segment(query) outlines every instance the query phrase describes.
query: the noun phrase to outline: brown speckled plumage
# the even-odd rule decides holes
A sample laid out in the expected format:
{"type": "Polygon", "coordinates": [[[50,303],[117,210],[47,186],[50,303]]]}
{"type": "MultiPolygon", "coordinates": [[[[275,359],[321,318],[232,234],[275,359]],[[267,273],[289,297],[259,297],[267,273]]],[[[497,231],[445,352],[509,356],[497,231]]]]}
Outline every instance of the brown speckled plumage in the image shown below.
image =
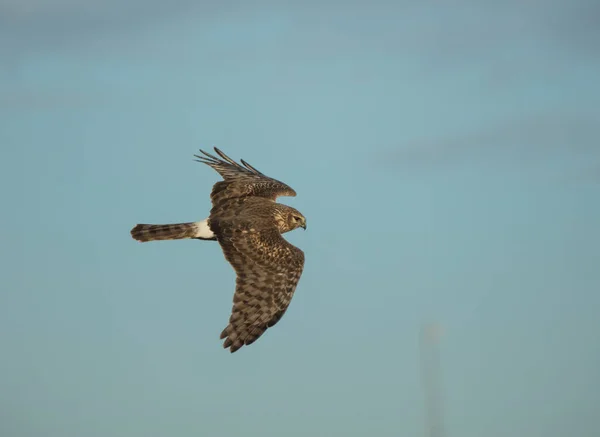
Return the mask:
{"type": "MultiPolygon", "coordinates": [[[[224,178],[213,186],[211,196],[212,208],[206,223],[215,237],[202,239],[217,239],[227,260],[233,267],[237,276],[232,310],[229,322],[219,337],[224,340],[223,346],[233,352],[256,341],[268,328],[274,326],[282,317],[288,308],[304,267],[304,252],[286,241],[281,234],[300,227],[306,228],[306,220],[300,212],[293,208],[276,202],[278,196],[295,196],[296,192],[286,184],[266,176],[243,160],[241,166],[215,147],[218,158],[201,150],[203,156],[195,155],[198,160],[214,168],[224,178]]],[[[149,241],[161,239],[198,238],[191,227],[198,227],[198,221],[175,225],[137,225],[132,231],[132,236],[140,241],[149,241]]]]}

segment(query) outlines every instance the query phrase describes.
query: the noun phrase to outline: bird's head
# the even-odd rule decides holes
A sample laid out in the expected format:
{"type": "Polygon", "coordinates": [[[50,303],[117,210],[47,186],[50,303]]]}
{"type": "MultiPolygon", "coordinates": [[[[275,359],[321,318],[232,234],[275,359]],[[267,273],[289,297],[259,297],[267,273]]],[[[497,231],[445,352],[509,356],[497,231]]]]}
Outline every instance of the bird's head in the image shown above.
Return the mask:
{"type": "Polygon", "coordinates": [[[295,212],[290,212],[288,215],[288,222],[291,229],[289,230],[292,230],[301,227],[305,230],[306,230],[306,218],[298,211],[293,211],[295,212]]]}
{"type": "Polygon", "coordinates": [[[284,210],[280,211],[278,223],[281,234],[282,233],[288,232],[301,227],[306,231],[306,219],[303,214],[294,208],[290,207],[286,205],[281,205],[284,210]]]}

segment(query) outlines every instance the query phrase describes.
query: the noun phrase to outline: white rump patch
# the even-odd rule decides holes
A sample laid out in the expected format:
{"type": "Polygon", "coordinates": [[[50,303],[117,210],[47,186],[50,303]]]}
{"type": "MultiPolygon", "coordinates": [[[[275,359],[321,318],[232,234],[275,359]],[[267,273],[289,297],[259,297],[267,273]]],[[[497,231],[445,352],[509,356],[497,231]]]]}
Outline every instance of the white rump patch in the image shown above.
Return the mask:
{"type": "Polygon", "coordinates": [[[194,223],[195,227],[195,237],[192,238],[202,238],[207,239],[216,237],[215,236],[215,235],[210,228],[208,224],[208,219],[204,219],[206,220],[196,222],[194,223]]]}

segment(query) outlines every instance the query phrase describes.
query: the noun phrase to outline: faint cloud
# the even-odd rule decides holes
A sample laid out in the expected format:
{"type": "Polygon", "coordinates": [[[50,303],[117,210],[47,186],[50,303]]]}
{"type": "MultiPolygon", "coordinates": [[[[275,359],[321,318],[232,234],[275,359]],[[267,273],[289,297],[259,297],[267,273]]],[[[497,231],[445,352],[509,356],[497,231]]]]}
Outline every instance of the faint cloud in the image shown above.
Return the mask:
{"type": "Polygon", "coordinates": [[[46,0],[0,0],[0,11],[2,11],[4,16],[10,16],[13,18],[31,14],[48,12],[68,8],[83,8],[91,6],[91,2],[86,3],[85,1],[73,0],[54,0],[50,2],[46,0]]]}
{"type": "Polygon", "coordinates": [[[6,110],[10,111],[27,110],[41,110],[63,108],[81,108],[96,105],[103,101],[102,96],[72,92],[61,92],[37,90],[17,90],[19,91],[0,92],[0,111],[6,110]]]}
{"type": "Polygon", "coordinates": [[[455,163],[475,155],[482,155],[497,151],[510,150],[517,157],[537,156],[559,150],[571,151],[580,154],[589,154],[597,157],[600,147],[600,121],[598,117],[551,112],[508,120],[461,134],[417,139],[391,152],[391,161],[394,166],[419,167],[455,163]]]}
{"type": "Polygon", "coordinates": [[[405,1],[380,3],[380,7],[359,8],[348,7],[333,14],[324,9],[320,15],[308,8],[299,9],[294,17],[298,26],[313,29],[305,38],[314,42],[315,49],[321,51],[330,49],[332,43],[339,49],[357,50],[363,48],[389,55],[422,55],[423,61],[433,65],[453,65],[467,61],[500,56],[510,59],[514,52],[522,49],[530,57],[539,58],[558,51],[565,52],[575,48],[595,54],[600,40],[600,4],[595,0],[509,0],[502,2],[466,0],[459,0],[451,2],[425,2],[405,1]],[[366,22],[378,23],[367,27],[366,22]]]}
{"type": "Polygon", "coordinates": [[[596,164],[583,166],[578,173],[574,175],[570,175],[569,179],[576,183],[587,183],[600,184],[600,158],[596,164]]]}
{"type": "Polygon", "coordinates": [[[39,0],[0,0],[0,49],[0,53],[17,48],[21,51],[26,50],[75,46],[88,39],[93,38],[99,34],[110,34],[128,32],[142,25],[154,22],[163,22],[173,15],[184,15],[192,9],[198,8],[198,3],[191,0],[175,0],[168,2],[153,0],[146,1],[132,0],[125,2],[110,0],[99,2],[88,0],[55,0],[51,2],[39,0]]]}
{"type": "Polygon", "coordinates": [[[237,17],[252,21],[256,19],[264,23],[273,11],[291,17],[290,29],[302,37],[298,40],[290,39],[291,46],[309,47],[317,51],[369,49],[394,54],[412,51],[428,56],[435,55],[445,63],[458,56],[486,56],[492,51],[518,41],[524,44],[533,41],[546,47],[556,49],[556,45],[581,48],[595,51],[600,41],[600,4],[595,0],[508,0],[503,2],[464,0],[450,2],[380,1],[367,5],[358,1],[339,8],[338,2],[323,1],[316,10],[312,5],[300,2],[286,7],[233,1],[224,6],[216,2],[199,2],[192,0],[174,0],[167,2],[156,0],[103,1],[81,0],[0,0],[0,35],[19,36],[18,44],[39,45],[45,43],[77,43],[76,38],[100,32],[128,31],[133,27],[143,24],[163,22],[170,17],[193,14],[199,25],[216,24],[225,26],[222,17],[237,17]]]}

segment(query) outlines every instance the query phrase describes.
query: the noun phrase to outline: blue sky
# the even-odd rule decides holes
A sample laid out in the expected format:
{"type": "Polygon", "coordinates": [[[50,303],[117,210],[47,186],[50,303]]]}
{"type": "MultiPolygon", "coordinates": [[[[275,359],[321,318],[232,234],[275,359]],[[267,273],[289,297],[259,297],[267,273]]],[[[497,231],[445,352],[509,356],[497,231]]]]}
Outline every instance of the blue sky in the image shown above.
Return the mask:
{"type": "Polygon", "coordinates": [[[420,2],[311,2],[294,5],[234,2],[210,6],[186,0],[117,2],[4,0],[0,4],[0,183],[4,205],[0,290],[0,432],[13,436],[188,436],[425,435],[425,407],[419,372],[418,335],[422,324],[433,320],[444,328],[441,346],[445,424],[448,436],[598,436],[600,346],[597,310],[600,306],[600,219],[599,6],[594,1],[420,2]],[[209,190],[219,175],[191,159],[198,149],[216,146],[295,188],[298,197],[281,199],[306,214],[309,229],[285,236],[306,252],[306,268],[289,311],[278,325],[252,345],[232,355],[223,349],[218,337],[229,316],[235,276],[216,243],[191,241],[138,244],[128,234],[135,223],[164,223],[204,219],[209,212],[209,190]]]}

